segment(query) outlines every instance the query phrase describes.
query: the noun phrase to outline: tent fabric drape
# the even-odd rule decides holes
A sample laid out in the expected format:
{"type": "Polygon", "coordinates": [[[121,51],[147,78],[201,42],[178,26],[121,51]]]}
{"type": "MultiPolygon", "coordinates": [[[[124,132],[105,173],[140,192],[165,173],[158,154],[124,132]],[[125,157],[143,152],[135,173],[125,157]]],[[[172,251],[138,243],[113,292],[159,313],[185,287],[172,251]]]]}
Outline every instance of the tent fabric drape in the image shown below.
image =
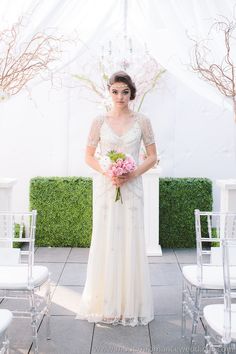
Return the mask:
{"type": "MultiPolygon", "coordinates": [[[[228,109],[232,110],[232,105],[213,87],[199,79],[196,74],[189,70],[190,58],[190,53],[193,42],[187,37],[187,33],[195,38],[206,38],[210,26],[216,17],[222,15],[232,19],[234,8],[234,1],[209,0],[128,0],[127,29],[129,35],[141,43],[146,42],[151,53],[164,67],[191,89],[213,102],[228,109]]],[[[59,67],[64,67],[75,60],[79,60],[80,55],[85,49],[84,43],[91,49],[108,36],[123,30],[124,15],[124,0],[100,0],[96,2],[92,0],[53,0],[49,1],[27,0],[2,0],[0,4],[1,29],[17,21],[18,17],[25,13],[30,14],[27,18],[28,23],[24,30],[23,39],[27,40],[33,32],[47,29],[58,31],[66,36],[77,33],[80,40],[69,48],[60,63],[59,67]]],[[[219,54],[217,60],[221,61],[223,52],[220,40],[215,44],[215,52],[219,54]]]]}

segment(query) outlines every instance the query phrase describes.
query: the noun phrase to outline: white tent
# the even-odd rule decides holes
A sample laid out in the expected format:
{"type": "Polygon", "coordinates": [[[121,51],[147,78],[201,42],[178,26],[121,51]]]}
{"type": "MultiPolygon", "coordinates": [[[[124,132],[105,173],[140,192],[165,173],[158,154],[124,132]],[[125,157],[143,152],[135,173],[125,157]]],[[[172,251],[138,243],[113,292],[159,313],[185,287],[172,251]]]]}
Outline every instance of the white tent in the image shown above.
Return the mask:
{"type": "MultiPolygon", "coordinates": [[[[145,98],[141,111],[150,117],[155,131],[158,149],[161,157],[162,175],[176,177],[209,177],[214,183],[216,179],[235,177],[236,169],[235,146],[235,124],[230,103],[212,87],[200,79],[188,69],[192,44],[186,33],[198,38],[204,38],[213,20],[220,14],[232,19],[234,6],[234,0],[103,0],[40,0],[0,0],[0,30],[8,28],[22,15],[26,16],[22,36],[22,42],[26,41],[36,32],[50,29],[51,33],[61,33],[67,38],[80,38],[68,43],[60,61],[55,65],[55,70],[71,75],[75,74],[88,52],[94,56],[100,56],[101,46],[117,33],[124,31],[139,44],[146,43],[151,54],[168,71],[161,77],[159,88],[145,98]]],[[[8,100],[0,103],[0,177],[16,177],[18,181],[15,187],[13,205],[15,209],[28,209],[28,198],[29,180],[36,176],[85,176],[90,173],[84,162],[84,152],[88,130],[93,117],[101,112],[101,107],[83,98],[78,87],[69,88],[70,85],[52,88],[50,81],[43,81],[36,78],[29,85],[30,92],[23,90],[8,100]]],[[[215,190],[215,207],[218,207],[217,190],[215,190]]],[[[220,41],[215,49],[221,51],[220,41]]]]}

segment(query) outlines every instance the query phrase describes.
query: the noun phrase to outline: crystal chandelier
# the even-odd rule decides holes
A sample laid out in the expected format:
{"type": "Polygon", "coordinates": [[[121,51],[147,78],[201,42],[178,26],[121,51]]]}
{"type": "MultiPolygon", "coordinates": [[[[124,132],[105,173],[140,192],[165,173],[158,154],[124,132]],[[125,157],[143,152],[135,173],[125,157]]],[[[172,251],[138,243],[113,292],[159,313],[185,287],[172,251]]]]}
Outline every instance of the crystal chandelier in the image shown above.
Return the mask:
{"type": "Polygon", "coordinates": [[[137,89],[136,98],[130,103],[132,110],[139,111],[146,95],[156,87],[161,76],[165,71],[150,54],[147,47],[146,43],[142,46],[135,39],[128,35],[127,30],[128,8],[128,0],[124,0],[123,15],[123,31],[116,33],[105,42],[101,43],[100,48],[100,53],[87,62],[83,69],[83,75],[74,75],[80,82],[96,95],[96,103],[107,110],[110,110],[111,106],[111,98],[107,89],[107,83],[109,78],[114,72],[122,70],[128,73],[135,83],[137,89]]]}

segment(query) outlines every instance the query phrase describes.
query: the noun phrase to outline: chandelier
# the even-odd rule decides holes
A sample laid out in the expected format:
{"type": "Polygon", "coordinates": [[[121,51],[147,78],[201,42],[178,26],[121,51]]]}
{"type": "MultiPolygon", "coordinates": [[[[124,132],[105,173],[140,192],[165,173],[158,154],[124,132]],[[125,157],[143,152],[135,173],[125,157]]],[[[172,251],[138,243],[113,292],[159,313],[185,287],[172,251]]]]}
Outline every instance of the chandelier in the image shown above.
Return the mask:
{"type": "Polygon", "coordinates": [[[110,76],[115,72],[121,70],[127,72],[135,83],[137,91],[135,100],[131,102],[132,110],[139,111],[146,95],[156,87],[161,76],[165,71],[156,60],[150,54],[146,43],[140,46],[140,42],[128,35],[127,29],[128,9],[128,0],[124,0],[123,13],[123,30],[118,33],[116,33],[105,42],[100,44],[99,54],[94,56],[92,60],[87,61],[87,62],[83,69],[83,75],[74,75],[82,84],[94,92],[96,96],[96,101],[101,107],[105,106],[106,110],[110,110],[111,106],[111,99],[107,87],[107,83],[110,76]],[[90,74],[84,74],[89,72],[90,69],[90,74]]]}

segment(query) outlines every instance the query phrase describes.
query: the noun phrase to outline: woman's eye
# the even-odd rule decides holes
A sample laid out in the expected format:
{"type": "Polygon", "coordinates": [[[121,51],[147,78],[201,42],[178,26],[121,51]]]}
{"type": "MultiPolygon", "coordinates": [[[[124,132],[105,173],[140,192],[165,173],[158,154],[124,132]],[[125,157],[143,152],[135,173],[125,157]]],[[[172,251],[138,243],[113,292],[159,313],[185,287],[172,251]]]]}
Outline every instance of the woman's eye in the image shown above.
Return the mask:
{"type": "Polygon", "coordinates": [[[127,90],[123,92],[125,95],[129,94],[129,91],[127,90]]]}
{"type": "Polygon", "coordinates": [[[112,91],[113,94],[117,94],[117,91],[115,90],[112,91]]]}

